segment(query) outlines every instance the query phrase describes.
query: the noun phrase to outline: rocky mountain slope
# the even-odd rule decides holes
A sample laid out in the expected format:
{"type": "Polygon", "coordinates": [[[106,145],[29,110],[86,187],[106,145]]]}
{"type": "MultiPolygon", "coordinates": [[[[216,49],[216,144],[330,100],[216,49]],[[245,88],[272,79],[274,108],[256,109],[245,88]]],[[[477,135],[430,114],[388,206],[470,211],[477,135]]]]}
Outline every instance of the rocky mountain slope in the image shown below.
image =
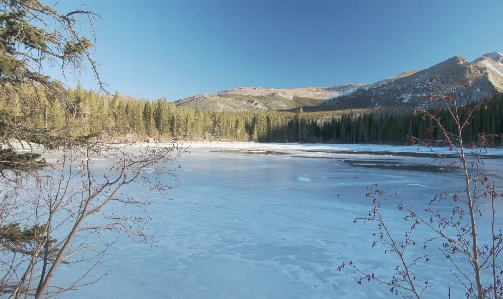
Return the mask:
{"type": "Polygon", "coordinates": [[[295,97],[311,98],[316,99],[321,99],[325,100],[344,95],[351,93],[365,85],[363,84],[345,84],[340,86],[321,88],[309,87],[305,88],[285,89],[278,89],[268,88],[270,89],[244,87],[236,88],[216,93],[220,96],[230,96],[236,94],[258,96],[280,96],[291,100],[295,97]]]}
{"type": "Polygon", "coordinates": [[[500,91],[503,91],[503,53],[490,53],[484,55],[473,62],[475,64],[480,68],[487,72],[488,78],[491,83],[500,91]]]}
{"type": "Polygon", "coordinates": [[[259,87],[243,87],[231,89],[212,94],[202,94],[192,97],[183,99],[176,102],[177,105],[182,106],[200,107],[202,109],[214,111],[247,111],[256,109],[273,110],[291,110],[300,107],[317,107],[327,100],[333,98],[349,94],[365,86],[364,84],[346,84],[338,86],[325,88],[314,88],[314,87],[290,89],[276,89],[270,88],[266,89],[259,87]]]}
{"type": "MultiPolygon", "coordinates": [[[[443,78],[449,76],[453,78],[454,85],[463,81],[467,83],[467,87],[459,90],[458,97],[463,101],[475,99],[481,99],[488,95],[503,91],[503,55],[499,53],[492,53],[482,56],[473,62],[469,62],[462,57],[456,56],[429,68],[392,79],[371,84],[350,94],[334,98],[326,101],[321,105],[331,109],[363,108],[372,107],[388,107],[407,110],[428,106],[430,97],[438,91],[434,91],[429,84],[431,77],[443,78]]],[[[443,86],[446,92],[451,91],[453,86],[443,86]]]]}
{"type": "Polygon", "coordinates": [[[390,108],[404,111],[427,106],[433,91],[429,85],[430,78],[435,77],[442,78],[449,76],[453,78],[454,82],[467,82],[467,88],[463,88],[458,95],[462,101],[481,99],[499,92],[503,92],[503,54],[499,52],[486,54],[471,62],[458,55],[424,70],[408,71],[396,77],[386,79],[370,84],[346,84],[332,87],[318,88],[313,87],[290,89],[267,89],[251,87],[244,87],[227,90],[213,94],[203,94],[177,101],[176,105],[199,107],[204,110],[223,111],[248,111],[257,109],[274,110],[291,110],[302,107],[311,111],[318,110],[334,110],[356,108],[390,108]]]}
{"type": "MultiPolygon", "coordinates": [[[[215,94],[203,94],[188,98],[183,99],[176,102],[177,106],[185,106],[198,107],[204,110],[217,111],[224,111],[241,112],[259,109],[268,110],[289,110],[304,106],[312,106],[316,107],[322,104],[326,99],[305,98],[296,96],[288,97],[274,92],[262,94],[258,92],[246,93],[234,93],[220,92],[215,94]]],[[[246,88],[252,90],[255,88],[246,88]]]]}

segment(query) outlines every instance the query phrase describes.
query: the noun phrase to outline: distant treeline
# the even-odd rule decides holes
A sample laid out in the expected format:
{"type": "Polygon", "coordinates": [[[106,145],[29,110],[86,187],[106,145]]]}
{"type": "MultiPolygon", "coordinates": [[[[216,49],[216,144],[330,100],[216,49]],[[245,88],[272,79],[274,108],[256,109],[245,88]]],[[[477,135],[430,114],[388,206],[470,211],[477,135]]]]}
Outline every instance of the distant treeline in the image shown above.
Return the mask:
{"type": "MultiPolygon", "coordinates": [[[[42,90],[27,89],[24,93],[18,93],[18,97],[25,97],[16,101],[4,96],[0,105],[0,114],[7,115],[19,122],[27,123],[34,128],[53,130],[65,130],[70,134],[77,136],[89,136],[106,130],[113,133],[115,141],[141,141],[147,139],[162,141],[176,140],[197,141],[235,141],[286,142],[373,143],[401,145],[410,143],[406,136],[414,136],[420,139],[442,139],[441,131],[427,118],[420,113],[401,114],[382,111],[373,113],[367,110],[355,110],[312,112],[303,112],[301,108],[296,113],[258,110],[251,112],[211,112],[189,107],[177,107],[174,103],[161,99],[155,101],[139,100],[116,93],[112,96],[78,87],[68,90],[68,103],[62,103],[42,90]]],[[[477,141],[479,133],[496,134],[503,134],[503,105],[501,96],[493,96],[483,108],[475,112],[465,133],[464,139],[468,142],[477,141]]],[[[454,124],[446,111],[440,111],[436,113],[442,120],[443,126],[449,131],[455,132],[454,124]]],[[[471,109],[476,103],[469,103],[466,108],[471,109]]]]}

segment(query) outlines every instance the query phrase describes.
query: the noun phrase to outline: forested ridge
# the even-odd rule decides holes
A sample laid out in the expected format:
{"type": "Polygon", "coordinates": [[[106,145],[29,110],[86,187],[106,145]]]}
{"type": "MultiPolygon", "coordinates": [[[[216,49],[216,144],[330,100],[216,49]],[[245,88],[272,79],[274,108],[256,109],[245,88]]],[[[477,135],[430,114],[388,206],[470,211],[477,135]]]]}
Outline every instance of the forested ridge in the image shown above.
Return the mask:
{"type": "MultiPolygon", "coordinates": [[[[113,95],[84,89],[80,85],[67,90],[67,107],[62,107],[62,102],[54,100],[54,96],[47,90],[24,86],[16,96],[26,98],[17,100],[5,97],[1,104],[1,113],[35,130],[62,131],[75,137],[90,137],[106,130],[113,136],[111,142],[140,141],[169,141],[173,140],[196,141],[316,142],[337,143],[380,143],[401,145],[410,143],[406,136],[414,136],[420,139],[442,139],[440,130],[434,127],[431,121],[424,120],[421,113],[373,112],[369,110],[348,110],[313,112],[304,112],[300,108],[296,113],[260,110],[252,112],[211,112],[197,108],[177,106],[163,98],[153,101],[123,96],[117,92],[113,95]]],[[[487,100],[483,108],[475,112],[469,127],[465,132],[465,140],[476,141],[479,133],[494,134],[503,134],[503,100],[499,94],[487,100]]],[[[446,110],[437,112],[447,130],[453,129],[446,110]]],[[[34,141],[56,146],[58,141],[38,140],[34,136],[34,141]]],[[[475,102],[466,106],[468,110],[475,102]]]]}

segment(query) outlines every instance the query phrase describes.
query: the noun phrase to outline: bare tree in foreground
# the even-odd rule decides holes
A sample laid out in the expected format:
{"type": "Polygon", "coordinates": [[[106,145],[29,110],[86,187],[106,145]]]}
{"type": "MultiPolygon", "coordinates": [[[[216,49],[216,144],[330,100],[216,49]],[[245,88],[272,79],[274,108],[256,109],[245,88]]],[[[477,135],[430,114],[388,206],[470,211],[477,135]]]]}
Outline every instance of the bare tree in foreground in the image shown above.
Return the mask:
{"type": "MultiPolygon", "coordinates": [[[[104,133],[78,130],[85,115],[81,103],[70,97],[63,83],[51,79],[47,74],[48,69],[56,69],[64,79],[73,74],[77,78],[87,66],[96,80],[100,89],[106,92],[104,84],[99,75],[98,66],[91,56],[95,36],[94,25],[101,17],[85,7],[65,13],[38,0],[0,0],[0,296],[13,298],[28,297],[42,298],[54,296],[100,279],[91,277],[89,273],[97,266],[111,243],[102,237],[109,232],[122,232],[140,241],[146,241],[147,235],[142,225],[150,218],[142,208],[150,202],[144,198],[133,198],[126,189],[133,185],[143,187],[146,194],[153,192],[165,193],[177,184],[176,166],[171,163],[185,150],[176,144],[167,147],[155,146],[133,148],[127,145],[107,145],[112,138],[104,133]],[[62,148],[56,162],[46,163],[37,153],[21,150],[16,145],[29,142],[62,148]],[[89,267],[65,286],[53,284],[59,268],[78,262],[88,263],[89,267]],[[61,126],[52,127],[48,124],[49,102],[58,106],[61,126]],[[43,114],[42,125],[30,117],[36,114],[43,114]],[[123,212],[122,206],[137,207],[123,212]]],[[[115,125],[110,122],[108,130],[112,131],[115,125]]]]}
{"type": "Polygon", "coordinates": [[[148,198],[136,198],[142,189],[146,194],[154,192],[163,194],[172,189],[177,183],[176,165],[172,163],[185,149],[177,145],[137,147],[108,145],[98,140],[85,145],[63,150],[56,163],[34,175],[18,177],[15,184],[6,184],[0,193],[4,199],[0,206],[1,213],[0,222],[0,261],[1,265],[0,288],[0,295],[8,295],[13,298],[32,296],[36,298],[49,297],[99,280],[101,277],[89,280],[87,276],[100,262],[108,247],[112,245],[110,237],[104,240],[103,235],[112,232],[121,232],[138,241],[146,242],[148,237],[144,225],[149,219],[143,208],[150,203],[148,198]],[[68,286],[51,285],[51,280],[57,273],[58,268],[68,266],[80,262],[90,263],[90,267],[68,286]],[[122,206],[136,207],[126,209],[122,206]]]}
{"type": "MultiPolygon", "coordinates": [[[[451,266],[449,270],[459,283],[459,288],[465,288],[466,298],[503,298],[503,285],[501,278],[503,271],[498,261],[503,245],[503,239],[501,229],[496,222],[496,206],[503,196],[503,192],[497,189],[494,182],[480,172],[483,165],[482,155],[484,150],[496,136],[479,135],[479,142],[468,144],[463,138],[463,134],[469,127],[473,119],[474,110],[485,109],[485,101],[480,102],[472,109],[468,109],[466,105],[458,102],[457,93],[464,88],[466,83],[453,87],[451,78],[440,79],[432,78],[431,83],[436,95],[432,100],[441,103],[448,113],[449,121],[453,122],[455,129],[453,133],[446,129],[440,111],[422,110],[425,120],[432,119],[434,126],[429,130],[435,130],[442,139],[436,140],[418,140],[412,137],[414,141],[426,146],[437,155],[436,162],[448,168],[461,170],[463,190],[455,193],[445,192],[434,197],[424,211],[415,211],[413,207],[405,204],[395,195],[377,188],[377,183],[368,188],[367,197],[372,198],[373,206],[365,220],[367,222],[376,222],[378,227],[372,247],[380,244],[386,253],[396,256],[399,262],[390,278],[380,277],[361,268],[353,262],[345,262],[339,267],[339,271],[348,266],[360,274],[359,285],[364,281],[374,281],[389,286],[390,291],[405,298],[421,298],[430,285],[428,280],[418,280],[418,274],[425,263],[432,263],[428,254],[429,250],[439,250],[451,266]],[[380,208],[383,201],[391,201],[405,214],[404,218],[409,228],[405,235],[397,235],[387,224],[380,208]],[[433,233],[431,238],[419,241],[414,239],[414,231],[420,226],[426,227],[433,233]],[[477,222],[485,217],[491,220],[490,232],[483,232],[491,237],[482,238],[477,222]],[[452,211],[446,214],[434,209],[434,204],[448,200],[454,203],[452,211]],[[412,257],[410,253],[413,246],[422,246],[424,253],[412,257]],[[437,145],[448,146],[452,154],[442,154],[437,151],[437,145]],[[480,207],[490,205],[490,213],[484,213],[480,207]],[[452,90],[449,94],[444,92],[446,85],[452,90]]],[[[446,296],[450,298],[450,289],[446,296]]]]}

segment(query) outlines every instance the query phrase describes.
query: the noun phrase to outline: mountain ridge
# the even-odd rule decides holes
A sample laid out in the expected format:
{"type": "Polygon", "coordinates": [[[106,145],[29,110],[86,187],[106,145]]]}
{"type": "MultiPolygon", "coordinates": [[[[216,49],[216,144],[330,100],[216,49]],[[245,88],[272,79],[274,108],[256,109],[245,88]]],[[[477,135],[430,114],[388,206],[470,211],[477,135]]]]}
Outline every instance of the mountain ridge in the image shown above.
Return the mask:
{"type": "Polygon", "coordinates": [[[471,62],[460,56],[455,56],[443,61],[423,70],[410,70],[393,77],[367,84],[349,83],[328,87],[311,87],[287,89],[264,88],[258,87],[238,87],[211,94],[202,94],[176,101],[176,105],[198,107],[205,110],[222,111],[247,111],[260,109],[269,110],[294,110],[300,107],[308,108],[312,111],[317,110],[335,110],[355,108],[383,108],[401,110],[409,110],[428,107],[433,92],[429,86],[430,78],[434,77],[443,78],[449,76],[456,82],[466,82],[466,88],[459,92],[458,96],[462,103],[474,99],[481,99],[499,92],[503,92],[503,52],[491,52],[483,55],[471,62]]]}

